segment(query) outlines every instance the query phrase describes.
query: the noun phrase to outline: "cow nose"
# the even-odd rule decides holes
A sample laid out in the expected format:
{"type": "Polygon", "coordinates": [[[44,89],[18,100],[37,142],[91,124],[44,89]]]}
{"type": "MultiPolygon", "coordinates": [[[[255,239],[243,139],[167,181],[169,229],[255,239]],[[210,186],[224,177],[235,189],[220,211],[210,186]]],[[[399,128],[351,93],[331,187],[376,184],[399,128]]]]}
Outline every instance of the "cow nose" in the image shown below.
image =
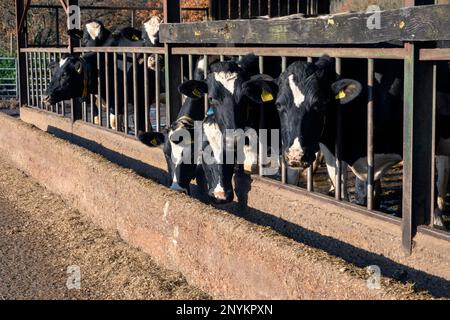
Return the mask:
{"type": "Polygon", "coordinates": [[[286,153],[286,161],[289,167],[301,167],[302,165],[302,160],[304,156],[304,152],[300,144],[299,138],[296,138],[294,142],[287,152],[286,153]]]}
{"type": "Polygon", "coordinates": [[[214,192],[213,195],[216,200],[223,201],[227,201],[227,197],[225,192],[214,192]]]}
{"type": "Polygon", "coordinates": [[[46,95],[45,95],[41,98],[43,98],[43,102],[46,104],[50,104],[50,96],[46,95]]]}

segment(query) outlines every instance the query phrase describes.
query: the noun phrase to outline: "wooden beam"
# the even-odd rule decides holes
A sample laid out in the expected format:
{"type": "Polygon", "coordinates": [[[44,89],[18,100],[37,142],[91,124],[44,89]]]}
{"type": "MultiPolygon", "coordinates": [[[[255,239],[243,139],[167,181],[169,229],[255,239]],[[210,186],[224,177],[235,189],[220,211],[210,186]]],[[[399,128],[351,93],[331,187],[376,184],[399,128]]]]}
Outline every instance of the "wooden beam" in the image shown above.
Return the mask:
{"type": "Polygon", "coordinates": [[[387,42],[395,40],[406,41],[421,41],[450,40],[450,5],[432,5],[389,10],[380,12],[381,24],[381,29],[368,29],[368,20],[374,13],[352,13],[324,16],[318,18],[300,19],[246,20],[198,22],[200,23],[166,24],[161,26],[160,35],[163,42],[184,44],[189,43],[193,44],[212,43],[251,44],[297,44],[313,45],[334,44],[365,44],[387,42]]]}

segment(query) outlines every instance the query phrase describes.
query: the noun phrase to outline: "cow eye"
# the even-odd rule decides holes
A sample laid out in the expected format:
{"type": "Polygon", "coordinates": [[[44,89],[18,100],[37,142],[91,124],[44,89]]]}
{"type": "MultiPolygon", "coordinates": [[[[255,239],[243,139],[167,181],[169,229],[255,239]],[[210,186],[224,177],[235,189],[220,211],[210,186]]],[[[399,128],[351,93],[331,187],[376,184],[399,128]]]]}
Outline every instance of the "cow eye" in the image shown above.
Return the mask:
{"type": "Polygon", "coordinates": [[[284,112],[286,108],[285,108],[284,104],[278,103],[276,103],[276,107],[279,112],[284,112]]]}

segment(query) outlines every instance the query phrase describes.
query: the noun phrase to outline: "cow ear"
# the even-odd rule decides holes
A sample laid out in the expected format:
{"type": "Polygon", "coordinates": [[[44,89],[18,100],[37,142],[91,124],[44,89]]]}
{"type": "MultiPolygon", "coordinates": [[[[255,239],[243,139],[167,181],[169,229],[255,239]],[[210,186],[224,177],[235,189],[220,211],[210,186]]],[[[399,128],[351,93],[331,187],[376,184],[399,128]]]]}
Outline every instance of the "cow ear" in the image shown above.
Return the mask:
{"type": "Polygon", "coordinates": [[[157,147],[165,143],[165,135],[161,133],[155,132],[143,132],[141,130],[138,134],[138,139],[144,144],[150,147],[157,147]]]}
{"type": "Polygon", "coordinates": [[[269,103],[275,101],[278,94],[278,87],[277,83],[273,80],[252,79],[248,81],[243,84],[242,95],[247,97],[253,101],[259,104],[269,103]]]}
{"type": "Polygon", "coordinates": [[[70,38],[77,40],[79,40],[83,39],[84,33],[82,30],[76,29],[71,29],[67,31],[70,38]]]}
{"type": "Polygon", "coordinates": [[[75,66],[75,70],[78,74],[82,74],[83,70],[83,66],[82,62],[78,60],[77,62],[76,60],[75,66]]]}
{"type": "Polygon", "coordinates": [[[198,99],[202,98],[203,95],[208,93],[208,87],[205,81],[191,80],[189,80],[180,85],[178,89],[180,93],[190,98],[194,99],[198,99]]]}
{"type": "Polygon", "coordinates": [[[332,84],[332,90],[335,96],[335,99],[339,104],[344,105],[349,103],[359,97],[362,91],[362,87],[361,83],[355,80],[349,79],[342,79],[332,84]]]}

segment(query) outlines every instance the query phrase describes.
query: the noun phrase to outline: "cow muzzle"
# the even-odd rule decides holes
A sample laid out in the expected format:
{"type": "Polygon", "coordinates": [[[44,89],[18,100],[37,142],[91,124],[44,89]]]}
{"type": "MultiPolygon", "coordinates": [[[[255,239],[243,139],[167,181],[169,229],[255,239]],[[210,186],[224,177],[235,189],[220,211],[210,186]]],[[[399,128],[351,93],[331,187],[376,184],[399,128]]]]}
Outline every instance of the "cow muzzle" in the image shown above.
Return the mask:
{"type": "Polygon", "coordinates": [[[285,160],[288,166],[292,168],[299,169],[305,169],[309,168],[313,164],[316,159],[315,155],[313,153],[312,155],[304,154],[303,152],[300,152],[296,153],[287,153],[285,157],[285,160]]]}
{"type": "Polygon", "coordinates": [[[226,204],[231,202],[234,200],[234,196],[233,192],[219,191],[211,191],[210,193],[209,191],[209,196],[212,202],[213,202],[216,204],[226,204]]]}

